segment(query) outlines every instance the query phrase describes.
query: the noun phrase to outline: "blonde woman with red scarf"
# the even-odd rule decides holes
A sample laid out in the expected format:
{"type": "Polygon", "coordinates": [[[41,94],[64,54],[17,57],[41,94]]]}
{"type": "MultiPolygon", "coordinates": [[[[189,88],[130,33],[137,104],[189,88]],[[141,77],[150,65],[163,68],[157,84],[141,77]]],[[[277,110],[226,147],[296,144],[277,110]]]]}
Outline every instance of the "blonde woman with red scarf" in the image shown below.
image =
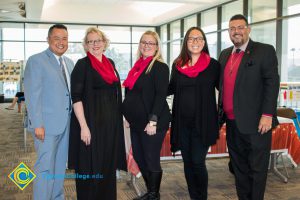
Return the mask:
{"type": "Polygon", "coordinates": [[[171,134],[171,151],[174,153],[180,150],[183,158],[184,166],[184,171],[189,193],[191,199],[203,200],[207,200],[207,194],[208,176],[205,161],[209,146],[216,143],[219,134],[215,90],[218,86],[220,65],[216,60],[210,57],[206,37],[203,31],[197,27],[192,27],[187,32],[184,38],[180,54],[175,60],[173,64],[169,89],[169,95],[174,94],[172,113],[171,134]]]}
{"type": "Polygon", "coordinates": [[[162,60],[160,48],[160,40],[158,34],[152,31],[147,31],[142,36],[140,40],[138,49],[137,60],[123,84],[126,88],[126,95],[122,107],[123,113],[130,127],[133,156],[139,167],[146,185],[147,193],[142,196],[134,199],[139,199],[156,200],[160,199],[159,191],[162,175],[162,171],[160,163],[160,152],[165,135],[169,127],[170,115],[169,108],[166,99],[169,81],[169,68],[162,60]]]}
{"type": "Polygon", "coordinates": [[[71,119],[69,157],[69,168],[74,169],[77,176],[76,181],[77,200],[93,200],[97,199],[108,200],[113,200],[117,199],[116,190],[116,168],[126,170],[126,162],[122,114],[121,113],[121,90],[119,77],[112,60],[108,58],[103,54],[107,47],[109,42],[104,33],[94,27],[87,29],[83,44],[88,56],[78,60],[71,75],[71,92],[73,104],[73,111],[71,119]]]}

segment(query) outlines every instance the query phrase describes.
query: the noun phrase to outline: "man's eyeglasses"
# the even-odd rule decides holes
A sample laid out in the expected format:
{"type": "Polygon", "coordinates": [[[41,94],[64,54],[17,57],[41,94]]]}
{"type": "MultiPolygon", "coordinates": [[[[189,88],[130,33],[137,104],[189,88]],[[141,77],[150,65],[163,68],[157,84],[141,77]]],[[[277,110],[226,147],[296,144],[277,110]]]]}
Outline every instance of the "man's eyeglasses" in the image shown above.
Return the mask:
{"type": "Polygon", "coordinates": [[[198,37],[188,37],[187,41],[189,42],[187,43],[192,43],[196,41],[196,42],[200,42],[204,41],[204,38],[200,36],[198,37]]]}
{"type": "Polygon", "coordinates": [[[230,27],[229,30],[231,32],[242,31],[248,27],[246,26],[238,26],[236,27],[230,27]]]}
{"type": "Polygon", "coordinates": [[[87,41],[87,44],[90,45],[99,45],[99,44],[104,42],[104,40],[99,39],[97,40],[91,40],[87,41]]]}
{"type": "Polygon", "coordinates": [[[148,46],[152,47],[158,44],[154,42],[150,42],[142,41],[139,43],[145,46],[148,46]]]}

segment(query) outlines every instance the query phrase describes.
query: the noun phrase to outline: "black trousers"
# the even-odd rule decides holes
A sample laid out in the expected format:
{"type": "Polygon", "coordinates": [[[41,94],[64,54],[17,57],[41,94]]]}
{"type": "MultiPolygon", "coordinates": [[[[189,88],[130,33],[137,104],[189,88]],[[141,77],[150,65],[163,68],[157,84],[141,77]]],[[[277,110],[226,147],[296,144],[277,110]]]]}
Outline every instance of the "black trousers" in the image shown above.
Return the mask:
{"type": "Polygon", "coordinates": [[[148,135],[145,131],[141,131],[131,130],[131,137],[133,156],[139,167],[141,171],[148,171],[157,172],[161,171],[160,158],[160,153],[161,149],[167,130],[162,131],[158,131],[155,135],[148,135]]]}
{"type": "Polygon", "coordinates": [[[264,200],[264,195],[267,177],[268,166],[269,162],[271,146],[272,135],[271,131],[264,134],[258,133],[248,134],[244,134],[239,131],[236,125],[235,120],[226,120],[226,138],[230,157],[235,177],[236,187],[238,198],[241,200],[264,200]]]}
{"type": "Polygon", "coordinates": [[[189,193],[191,199],[196,200],[207,200],[208,178],[208,174],[206,166],[206,157],[208,150],[209,146],[204,144],[203,143],[201,137],[197,132],[194,125],[194,119],[191,120],[181,119],[180,135],[181,153],[183,158],[184,166],[184,171],[189,193]]]}

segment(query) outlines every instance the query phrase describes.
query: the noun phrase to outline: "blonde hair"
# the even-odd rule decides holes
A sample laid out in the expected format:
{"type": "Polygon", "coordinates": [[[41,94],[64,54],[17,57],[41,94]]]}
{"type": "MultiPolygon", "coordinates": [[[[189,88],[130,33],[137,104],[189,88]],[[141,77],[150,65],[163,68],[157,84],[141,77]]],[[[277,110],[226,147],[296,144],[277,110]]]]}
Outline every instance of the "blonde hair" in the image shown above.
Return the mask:
{"type": "Polygon", "coordinates": [[[91,33],[95,33],[99,35],[101,37],[105,44],[104,49],[104,51],[108,48],[110,40],[109,42],[109,40],[105,34],[97,28],[95,27],[89,27],[86,31],[83,41],[83,46],[85,51],[87,52],[88,48],[87,50],[87,36],[91,33]]]}
{"type": "MultiPolygon", "coordinates": [[[[161,44],[159,36],[156,32],[148,30],[149,31],[147,31],[141,36],[140,41],[141,43],[141,41],[143,37],[143,36],[147,35],[151,35],[156,40],[157,46],[157,50],[154,56],[153,57],[153,58],[146,71],[146,74],[150,72],[155,61],[157,60],[161,62],[163,62],[163,60],[161,52],[161,44]]],[[[138,47],[137,56],[137,61],[142,55],[140,51],[138,47]]]]}

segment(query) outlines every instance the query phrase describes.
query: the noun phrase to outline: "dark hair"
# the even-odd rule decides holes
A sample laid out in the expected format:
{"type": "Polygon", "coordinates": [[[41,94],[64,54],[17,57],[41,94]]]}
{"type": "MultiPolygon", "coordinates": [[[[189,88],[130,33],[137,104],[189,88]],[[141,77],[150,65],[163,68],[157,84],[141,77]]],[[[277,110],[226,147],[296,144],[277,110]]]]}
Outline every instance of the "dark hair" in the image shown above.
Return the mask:
{"type": "Polygon", "coordinates": [[[181,67],[185,65],[191,58],[191,56],[187,46],[188,40],[189,34],[190,36],[191,31],[196,30],[200,31],[203,36],[204,42],[205,42],[202,51],[203,52],[207,53],[209,56],[209,53],[207,41],[206,37],[202,29],[197,27],[192,27],[190,28],[189,28],[185,35],[182,46],[181,51],[179,55],[175,60],[174,62],[181,67]]]}
{"type": "Polygon", "coordinates": [[[233,16],[230,18],[230,21],[237,20],[244,20],[247,26],[248,26],[248,21],[246,17],[244,15],[240,14],[237,14],[233,16]]]}
{"type": "Polygon", "coordinates": [[[51,26],[48,31],[48,37],[50,37],[51,33],[52,35],[53,29],[57,28],[55,29],[63,29],[67,31],[67,27],[65,25],[61,24],[55,24],[51,26]]]}

